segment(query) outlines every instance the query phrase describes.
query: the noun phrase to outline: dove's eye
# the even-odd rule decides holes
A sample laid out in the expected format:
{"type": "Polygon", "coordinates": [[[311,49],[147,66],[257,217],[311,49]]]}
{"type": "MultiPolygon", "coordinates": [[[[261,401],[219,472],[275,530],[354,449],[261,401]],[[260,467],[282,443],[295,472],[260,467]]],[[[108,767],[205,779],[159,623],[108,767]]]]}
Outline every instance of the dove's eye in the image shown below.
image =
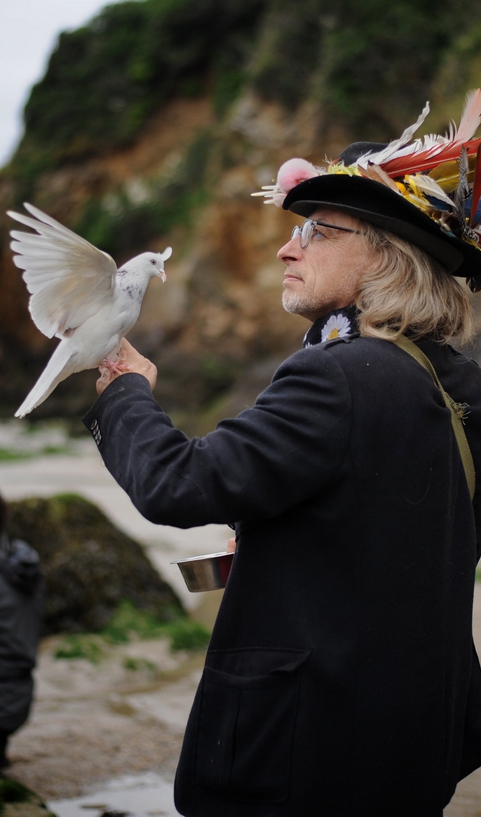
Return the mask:
{"type": "Polygon", "coordinates": [[[151,264],[156,265],[156,263],[154,259],[151,259],[151,264]]]}

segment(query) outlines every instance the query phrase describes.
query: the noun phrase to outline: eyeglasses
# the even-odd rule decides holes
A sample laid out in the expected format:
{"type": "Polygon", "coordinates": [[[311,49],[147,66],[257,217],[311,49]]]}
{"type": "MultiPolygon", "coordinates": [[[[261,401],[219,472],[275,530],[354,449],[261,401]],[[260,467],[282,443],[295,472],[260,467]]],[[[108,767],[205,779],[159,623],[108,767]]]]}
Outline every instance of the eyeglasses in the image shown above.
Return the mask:
{"type": "MultiPolygon", "coordinates": [[[[321,221],[308,219],[300,226],[294,227],[291,235],[291,239],[300,236],[300,245],[302,249],[306,249],[308,246],[313,234],[315,228],[321,226],[345,232],[361,234],[361,231],[344,227],[341,227],[321,221]]],[[[320,229],[316,229],[314,234],[316,238],[321,239],[326,238],[326,235],[320,229]]]]}

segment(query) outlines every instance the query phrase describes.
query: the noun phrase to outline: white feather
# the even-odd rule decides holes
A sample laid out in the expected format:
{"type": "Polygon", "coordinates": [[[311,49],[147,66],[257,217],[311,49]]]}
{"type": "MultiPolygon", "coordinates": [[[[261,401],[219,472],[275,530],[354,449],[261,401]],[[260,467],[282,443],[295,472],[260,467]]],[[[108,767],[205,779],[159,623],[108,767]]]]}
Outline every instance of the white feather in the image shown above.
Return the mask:
{"type": "Polygon", "coordinates": [[[72,350],[68,345],[60,343],[50,359],[47,366],[31,391],[16,412],[15,417],[21,418],[28,414],[48,397],[53,391],[58,384],[70,374],[69,366],[72,350]]]}
{"type": "Polygon", "coordinates": [[[412,136],[425,119],[429,111],[429,103],[427,103],[416,123],[405,130],[400,138],[391,142],[386,148],[379,152],[359,159],[358,163],[364,166],[367,160],[380,164],[409,155],[414,156],[418,153],[430,150],[433,157],[450,143],[462,143],[470,140],[481,123],[481,89],[474,89],[467,94],[465,107],[458,127],[451,121],[448,133],[444,136],[433,134],[426,135],[422,138],[411,141],[412,136]]]}
{"type": "Polygon", "coordinates": [[[464,142],[469,141],[474,135],[481,122],[481,89],[473,89],[467,95],[464,109],[458,129],[454,124],[454,137],[449,141],[464,142]]]}
{"type": "Polygon", "coordinates": [[[366,162],[369,161],[375,164],[380,165],[390,160],[398,155],[403,155],[402,148],[407,148],[408,152],[412,152],[412,145],[408,146],[412,139],[413,134],[417,131],[428,115],[430,111],[429,101],[427,102],[423,110],[414,124],[405,129],[401,136],[397,139],[392,141],[387,147],[377,153],[367,154],[358,160],[358,164],[364,167],[366,162]]]}
{"type": "Polygon", "coordinates": [[[444,202],[449,205],[452,210],[453,206],[453,202],[434,179],[426,175],[420,173],[415,175],[405,177],[405,181],[409,183],[412,181],[415,186],[424,193],[444,202]]]}
{"type": "Polygon", "coordinates": [[[8,215],[36,231],[37,235],[12,230],[12,249],[19,254],[14,257],[14,263],[24,271],[23,277],[32,296],[29,307],[33,320],[40,331],[48,337],[61,336],[66,328],[75,328],[96,312],[101,304],[106,303],[111,299],[115,285],[116,265],[112,258],[32,205],[24,205],[35,218],[9,211],[8,215]],[[41,296],[45,287],[48,291],[46,298],[41,296]]]}

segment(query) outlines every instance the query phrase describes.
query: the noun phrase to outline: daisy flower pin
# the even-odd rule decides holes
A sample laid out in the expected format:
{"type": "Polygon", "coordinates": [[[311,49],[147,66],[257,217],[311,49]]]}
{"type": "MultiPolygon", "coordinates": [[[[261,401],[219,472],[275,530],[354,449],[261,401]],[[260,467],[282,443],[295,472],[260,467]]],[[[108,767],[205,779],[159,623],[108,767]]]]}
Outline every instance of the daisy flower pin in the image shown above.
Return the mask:
{"type": "Polygon", "coordinates": [[[337,338],[342,338],[348,336],[351,332],[351,324],[349,320],[345,315],[339,314],[331,316],[322,329],[321,336],[321,342],[331,341],[337,338]]]}

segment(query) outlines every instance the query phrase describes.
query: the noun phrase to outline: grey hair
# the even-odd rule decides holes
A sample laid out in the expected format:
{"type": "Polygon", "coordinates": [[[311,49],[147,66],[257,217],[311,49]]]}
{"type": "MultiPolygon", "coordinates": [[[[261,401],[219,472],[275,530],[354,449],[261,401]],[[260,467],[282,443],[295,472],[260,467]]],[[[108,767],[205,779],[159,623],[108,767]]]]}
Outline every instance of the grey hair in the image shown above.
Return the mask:
{"type": "Polygon", "coordinates": [[[471,340],[475,332],[472,302],[468,292],[458,280],[448,273],[441,264],[424,251],[393,234],[368,223],[361,221],[362,240],[368,253],[375,260],[361,278],[355,303],[361,312],[359,322],[361,335],[394,341],[407,331],[412,339],[429,336],[441,343],[447,343],[454,339],[463,344],[471,340]]]}

